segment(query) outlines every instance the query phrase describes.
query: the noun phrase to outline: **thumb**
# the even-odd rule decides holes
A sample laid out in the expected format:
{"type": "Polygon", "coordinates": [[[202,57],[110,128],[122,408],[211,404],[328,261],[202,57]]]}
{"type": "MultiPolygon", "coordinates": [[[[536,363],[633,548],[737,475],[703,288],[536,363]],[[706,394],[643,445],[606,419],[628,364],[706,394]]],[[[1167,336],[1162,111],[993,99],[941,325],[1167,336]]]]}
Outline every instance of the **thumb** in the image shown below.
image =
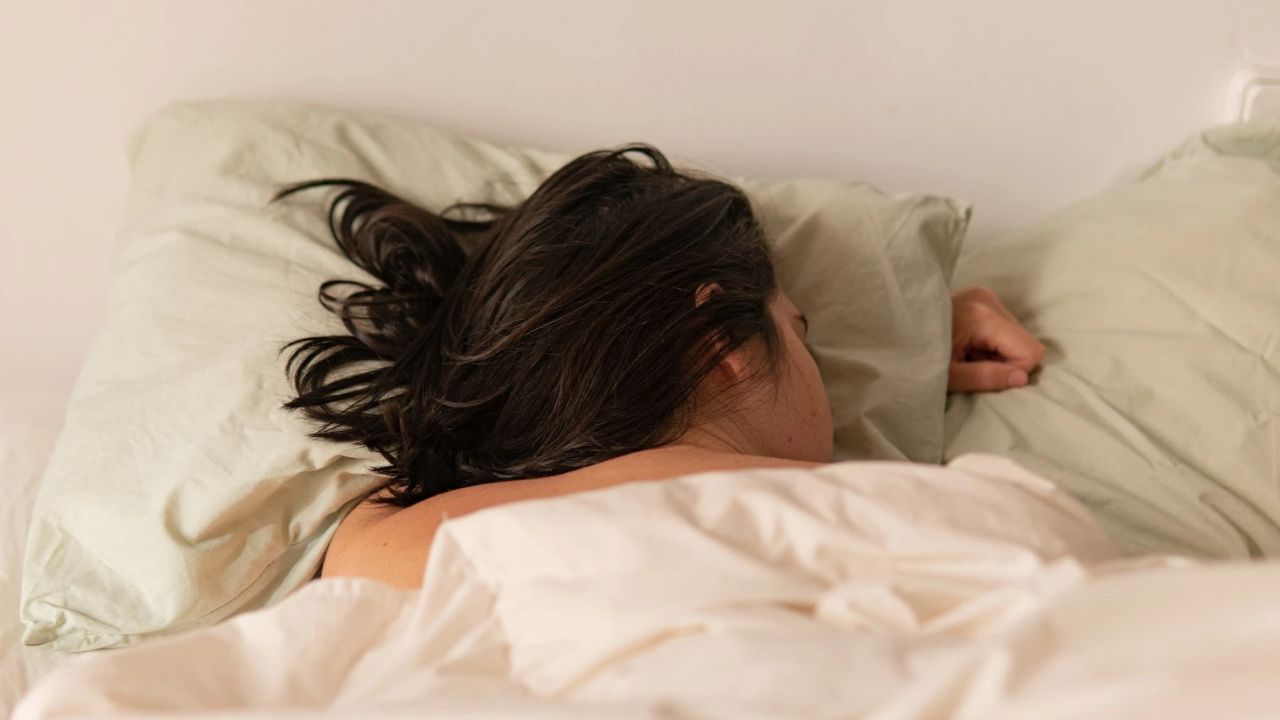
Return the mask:
{"type": "Polygon", "coordinates": [[[1028,381],[1027,371],[1009,364],[990,361],[978,361],[976,362],[954,362],[950,364],[948,390],[954,392],[993,392],[1026,385],[1028,381]]]}

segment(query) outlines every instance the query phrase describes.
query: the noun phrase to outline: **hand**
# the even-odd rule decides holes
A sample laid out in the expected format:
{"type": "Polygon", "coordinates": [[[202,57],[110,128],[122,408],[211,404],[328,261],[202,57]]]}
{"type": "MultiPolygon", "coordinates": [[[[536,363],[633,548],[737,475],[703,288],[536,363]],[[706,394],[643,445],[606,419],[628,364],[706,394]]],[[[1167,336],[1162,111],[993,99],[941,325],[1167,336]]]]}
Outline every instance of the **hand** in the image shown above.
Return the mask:
{"type": "Polygon", "coordinates": [[[949,374],[948,392],[998,391],[1027,385],[1029,374],[1045,355],[1045,346],[1026,331],[1014,316],[990,289],[974,286],[957,291],[952,295],[953,313],[952,356],[949,374]]]}

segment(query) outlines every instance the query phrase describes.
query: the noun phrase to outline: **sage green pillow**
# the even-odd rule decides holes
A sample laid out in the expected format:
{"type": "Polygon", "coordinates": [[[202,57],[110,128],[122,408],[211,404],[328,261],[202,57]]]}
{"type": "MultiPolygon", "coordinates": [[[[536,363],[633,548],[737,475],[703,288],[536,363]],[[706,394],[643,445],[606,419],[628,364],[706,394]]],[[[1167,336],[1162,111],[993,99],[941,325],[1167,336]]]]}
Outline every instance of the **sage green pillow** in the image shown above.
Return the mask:
{"type": "Polygon", "coordinates": [[[1136,182],[1101,193],[1001,241],[965,249],[956,272],[957,284],[988,284],[1047,346],[1047,355],[1027,388],[997,394],[951,396],[947,416],[947,458],[975,451],[1000,453],[1051,479],[1087,503],[1127,553],[1173,552],[1221,559],[1280,555],[1280,122],[1214,128],[1194,138],[1155,165],[1136,182]]]}
{"type": "MultiPolygon", "coordinates": [[[[345,331],[315,300],[319,283],[332,277],[374,281],[338,253],[324,221],[323,193],[268,207],[267,200],[286,182],[342,175],[372,181],[437,211],[458,200],[515,203],[571,155],[498,146],[409,120],[289,103],[224,101],[173,105],[151,119],[131,142],[132,189],[112,268],[109,314],[78,379],[36,506],[25,562],[22,603],[27,642],[70,651],[115,646],[202,625],[275,601],[313,576],[339,519],[378,483],[366,470],[383,461],[364,450],[307,439],[310,424],[278,406],[290,397],[280,345],[299,336],[345,331]]],[[[969,215],[965,204],[925,195],[889,196],[860,183],[801,181],[747,184],[776,250],[781,283],[811,319],[810,339],[829,384],[839,456],[940,461],[950,318],[948,281],[969,215]]]]}

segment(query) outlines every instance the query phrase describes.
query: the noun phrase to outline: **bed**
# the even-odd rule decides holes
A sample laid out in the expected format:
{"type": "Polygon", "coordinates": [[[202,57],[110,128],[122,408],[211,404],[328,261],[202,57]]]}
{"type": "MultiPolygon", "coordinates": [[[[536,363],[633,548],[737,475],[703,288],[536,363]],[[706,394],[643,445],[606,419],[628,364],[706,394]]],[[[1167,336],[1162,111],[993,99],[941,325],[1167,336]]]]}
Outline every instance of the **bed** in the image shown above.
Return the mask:
{"type": "Polygon", "coordinates": [[[437,538],[423,590],[409,594],[365,579],[315,581],[277,605],[202,630],[79,659],[47,677],[24,701],[17,718],[184,716],[249,718],[286,711],[289,717],[386,718],[412,716],[600,718],[850,718],[1269,717],[1278,701],[1280,579],[1276,563],[1200,565],[1177,557],[1119,561],[1105,534],[1079,504],[1003,457],[968,455],[940,468],[908,463],[840,463],[822,469],[715,473],[506,506],[447,523],[437,538]]]}
{"type": "MultiPolygon", "coordinates": [[[[1188,2],[1168,6],[1165,33],[1135,60],[1131,43],[1149,26],[1146,10],[1080,6],[1010,12],[994,2],[960,12],[888,2],[822,12],[762,11],[744,21],[775,53],[725,41],[723,56],[707,64],[692,49],[719,26],[719,13],[660,4],[645,18],[604,3],[578,21],[610,28],[633,23],[619,46],[601,49],[536,17],[523,18],[574,51],[543,56],[535,34],[503,34],[511,62],[532,62],[539,73],[609,89],[611,68],[645,74],[628,53],[657,32],[678,64],[742,78],[677,120],[659,108],[637,116],[630,92],[603,89],[605,112],[554,80],[529,83],[522,114],[497,110],[509,62],[477,63],[471,84],[453,80],[438,58],[471,55],[465,32],[433,35],[439,54],[359,55],[349,77],[319,48],[341,46],[353,21],[336,5],[314,10],[205,5],[179,12],[155,2],[113,12],[47,4],[29,11],[36,26],[66,26],[77,11],[131,30],[141,42],[121,55],[100,32],[57,36],[116,58],[109,83],[67,72],[108,110],[93,128],[81,127],[76,104],[32,83],[8,123],[35,142],[13,155],[44,187],[74,176],[68,161],[48,162],[64,139],[96,171],[85,212],[70,213],[17,191],[4,238],[34,269],[4,287],[7,308],[56,296],[46,319],[13,315],[14,330],[33,339],[55,326],[52,343],[6,347],[0,405],[0,715],[48,676],[20,717],[140,716],[150,708],[228,718],[285,706],[294,716],[387,717],[428,712],[563,717],[777,716],[962,717],[1267,717],[1277,705],[1280,587],[1275,561],[1244,561],[1277,554],[1268,492],[1189,493],[1154,511],[1097,482],[1099,473],[1195,472],[1217,480],[1275,457],[1277,435],[1246,434],[1275,424],[1280,405],[1267,381],[1280,346],[1268,326],[1237,326],[1210,313],[1193,313],[1205,335],[1238,342],[1240,353],[1203,360],[1223,397],[1251,396],[1252,424],[1232,436],[1253,453],[1203,464],[1166,461],[1168,445],[1196,446],[1169,428],[1134,423],[1122,436],[1131,452],[1094,467],[1075,464],[1079,451],[1046,456],[1006,427],[1026,395],[980,404],[951,400],[945,445],[951,476],[918,477],[902,467],[838,468],[825,480],[826,495],[794,496],[782,477],[753,477],[759,501],[722,526],[730,502],[714,477],[675,486],[671,493],[620,495],[490,513],[453,526],[427,591],[405,595],[355,580],[315,584],[271,598],[270,607],[121,652],[92,653],[60,670],[68,656],[25,645],[18,614],[21,561],[35,491],[61,431],[75,376],[107,310],[65,300],[79,293],[104,298],[111,263],[106,235],[126,201],[123,163],[102,157],[162,104],[183,97],[252,96],[299,98],[428,118],[489,136],[517,137],[563,149],[643,133],[742,174],[875,178],[884,185],[953,193],[975,202],[968,257],[1010,257],[1009,232],[1113,183],[1130,180],[1178,139],[1216,122],[1238,119],[1239,98],[1228,81],[1244,64],[1266,61],[1273,8],[1245,1],[1231,10],[1188,2]],[[822,565],[817,538],[844,536],[857,524],[816,511],[820,499],[850,503],[886,477],[929,485],[967,474],[1026,489],[1051,476],[1113,525],[1139,527],[1119,547],[1102,548],[1086,523],[1017,542],[938,516],[939,543],[913,552],[935,553],[965,538],[983,551],[857,585],[822,565]],[[706,591],[695,608],[672,587],[656,588],[649,605],[615,601],[601,557],[580,557],[580,568],[597,563],[596,603],[580,607],[580,624],[558,628],[550,604],[557,595],[533,576],[516,583],[493,544],[513,524],[541,534],[604,517],[622,501],[650,508],[655,527],[674,529],[709,547],[646,545],[619,549],[645,567],[674,567],[692,557],[741,582],[706,591]],[[812,661],[817,647],[869,675],[894,667],[870,696],[843,692],[839,664],[812,661]],[[65,264],[61,249],[29,250],[17,237],[40,237],[50,216],[60,237],[84,237],[83,263],[65,264]],[[328,72],[315,75],[296,65],[265,71],[258,59],[279,57],[278,37],[298,35],[294,50],[328,72]],[[790,652],[798,675],[785,686],[743,657],[790,652]],[[218,56],[198,38],[244,43],[243,64],[213,69],[197,59],[218,56]],[[787,114],[752,113],[760,84],[790,87],[787,114]],[[781,58],[816,47],[823,61],[798,80],[781,58]],[[726,107],[757,122],[740,138],[716,134],[726,107]],[[829,92],[830,67],[863,67],[839,98],[829,92]],[[652,606],[661,607],[636,636],[606,636],[652,606]],[[313,636],[316,625],[360,628],[356,637],[325,642],[313,636]],[[1170,533],[1168,517],[1203,519],[1204,534],[1170,533]],[[502,610],[470,614],[441,591],[462,586],[474,606],[502,610]],[[716,663],[737,662],[744,681],[698,671],[716,663]],[[1241,390],[1213,372],[1241,369],[1257,388],[1241,390]],[[535,112],[538,91],[555,97],[563,115],[535,112]],[[838,639],[868,639],[873,650],[854,658],[838,639]],[[760,541],[783,517],[805,529],[760,541]],[[709,539],[733,538],[739,557],[721,557],[709,539]],[[592,70],[575,60],[588,51],[613,59],[592,70]],[[849,143],[849,126],[887,141],[849,143]],[[940,98],[955,111],[940,125],[933,110],[940,98]],[[988,34],[993,17],[1022,32],[988,34]],[[1173,554],[1238,560],[1209,566],[1173,554]],[[417,681],[417,695],[391,680],[404,675],[417,681]],[[738,708],[716,702],[727,693],[745,698],[738,708]],[[876,43],[897,33],[910,48],[876,43]],[[1072,49],[1091,44],[1092,65],[1072,49]],[[325,42],[302,40],[296,22],[325,42]],[[798,577],[809,594],[786,594],[798,577]],[[1114,557],[1155,552],[1142,562],[1114,557]]],[[[385,17],[365,19],[378,47],[425,47],[411,28],[485,25],[468,11],[391,3],[385,17]]],[[[1111,357],[1100,353],[1093,368],[1041,379],[1042,400],[1066,409],[1087,385],[1126,384],[1111,357]]],[[[1017,272],[991,274],[961,257],[958,279],[995,285],[1025,317],[1065,296],[1028,293],[1017,272]]],[[[1091,400],[1096,417],[1068,411],[1060,423],[1123,419],[1132,399],[1103,392],[1091,400]]],[[[869,553],[898,570],[911,550],[861,539],[829,552],[869,553]]],[[[35,54],[42,34],[0,37],[0,48],[35,54]]],[[[489,12],[520,13],[519,3],[475,4],[489,12]]],[[[1029,491],[1037,512],[1062,508],[1029,491]]],[[[555,576],[555,557],[527,556],[555,576]]],[[[887,526],[921,528],[903,515],[887,526]]],[[[681,85],[665,101],[689,96],[681,85]]]]}

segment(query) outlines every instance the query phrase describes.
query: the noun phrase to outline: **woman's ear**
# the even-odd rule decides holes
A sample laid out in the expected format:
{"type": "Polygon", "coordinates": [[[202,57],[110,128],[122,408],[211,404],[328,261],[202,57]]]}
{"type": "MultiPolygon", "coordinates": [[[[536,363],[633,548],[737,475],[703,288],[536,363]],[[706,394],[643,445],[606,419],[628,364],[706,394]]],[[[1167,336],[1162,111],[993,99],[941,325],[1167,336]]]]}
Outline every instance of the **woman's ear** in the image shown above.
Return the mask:
{"type": "MultiPolygon", "coordinates": [[[[743,345],[732,351],[724,357],[712,373],[721,382],[725,383],[725,387],[732,387],[747,377],[749,365],[747,354],[747,346],[743,345]]],[[[695,306],[701,306],[717,293],[722,292],[721,286],[714,282],[700,284],[695,294],[695,306]]],[[[712,353],[718,353],[726,341],[719,337],[712,342],[711,349],[712,353]]]]}
{"type": "Polygon", "coordinates": [[[730,387],[734,386],[748,377],[748,371],[749,361],[747,357],[747,346],[743,345],[728,353],[721,361],[715,370],[713,370],[713,374],[719,374],[730,387]]]}

